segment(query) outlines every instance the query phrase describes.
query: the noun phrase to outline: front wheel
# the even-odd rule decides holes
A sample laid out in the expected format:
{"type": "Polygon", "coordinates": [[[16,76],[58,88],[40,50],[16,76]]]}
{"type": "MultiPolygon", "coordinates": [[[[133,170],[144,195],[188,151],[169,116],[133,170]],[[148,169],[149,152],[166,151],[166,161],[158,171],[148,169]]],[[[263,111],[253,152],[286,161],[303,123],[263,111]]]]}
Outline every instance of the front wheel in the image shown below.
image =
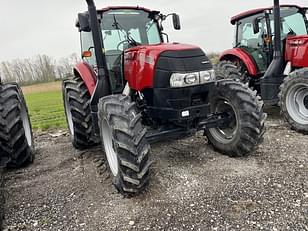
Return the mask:
{"type": "Polygon", "coordinates": [[[86,149],[97,144],[94,140],[94,135],[90,105],[91,96],[85,84],[81,78],[77,76],[72,79],[68,79],[63,81],[62,86],[62,91],[64,107],[67,123],[73,146],[77,149],[86,149]]]}
{"type": "Polygon", "coordinates": [[[218,82],[216,95],[210,100],[212,113],[224,113],[228,116],[229,120],[228,124],[204,130],[210,144],[217,150],[222,153],[233,157],[244,156],[250,153],[260,142],[264,133],[264,125],[266,116],[263,112],[263,103],[255,93],[245,85],[243,83],[230,80],[222,80],[218,82]]]}
{"type": "Polygon", "coordinates": [[[279,101],[279,105],[281,109],[281,113],[285,120],[290,124],[291,128],[295,130],[304,134],[308,134],[308,68],[304,68],[299,70],[292,72],[289,76],[285,78],[283,83],[280,87],[279,101]]]}
{"type": "Polygon", "coordinates": [[[149,169],[151,163],[149,157],[150,147],[146,139],[146,130],[141,123],[141,115],[138,111],[134,102],[132,102],[130,97],[123,95],[111,95],[100,99],[98,107],[99,113],[99,122],[101,139],[104,149],[110,170],[113,176],[114,185],[118,190],[121,193],[125,195],[129,194],[130,195],[139,193],[143,191],[149,182],[149,169]]]}

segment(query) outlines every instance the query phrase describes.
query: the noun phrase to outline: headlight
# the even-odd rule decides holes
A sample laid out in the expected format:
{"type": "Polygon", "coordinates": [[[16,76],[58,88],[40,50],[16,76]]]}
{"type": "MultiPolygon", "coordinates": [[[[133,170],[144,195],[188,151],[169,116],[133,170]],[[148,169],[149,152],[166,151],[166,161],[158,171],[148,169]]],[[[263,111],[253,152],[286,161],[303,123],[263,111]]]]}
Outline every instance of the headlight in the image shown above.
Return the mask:
{"type": "Polygon", "coordinates": [[[181,87],[194,85],[199,84],[199,72],[194,72],[196,73],[189,73],[185,74],[179,73],[173,73],[170,78],[170,86],[173,87],[181,87]]]}
{"type": "Polygon", "coordinates": [[[212,70],[205,71],[201,71],[200,74],[200,83],[204,83],[212,80],[215,80],[215,72],[212,68],[212,70]]]}
{"type": "Polygon", "coordinates": [[[184,81],[185,83],[190,85],[195,84],[199,82],[198,74],[194,73],[196,74],[188,74],[184,77],[184,81]]]}
{"type": "Polygon", "coordinates": [[[205,83],[209,81],[215,80],[215,74],[214,70],[209,70],[205,71],[189,73],[173,73],[170,78],[170,86],[173,87],[183,87],[201,84],[205,83]]]}

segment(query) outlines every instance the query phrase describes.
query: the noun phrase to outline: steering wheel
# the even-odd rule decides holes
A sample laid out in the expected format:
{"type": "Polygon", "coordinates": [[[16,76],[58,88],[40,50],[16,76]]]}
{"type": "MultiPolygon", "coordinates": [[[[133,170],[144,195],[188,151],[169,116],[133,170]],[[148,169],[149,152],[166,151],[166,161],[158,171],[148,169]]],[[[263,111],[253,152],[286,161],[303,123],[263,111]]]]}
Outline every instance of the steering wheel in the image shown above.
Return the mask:
{"type": "MultiPolygon", "coordinates": [[[[128,43],[128,41],[126,40],[122,40],[124,41],[119,42],[117,46],[117,50],[121,50],[120,47],[122,45],[126,43],[128,43]]],[[[123,49],[122,48],[122,50],[123,50],[123,49]]]]}

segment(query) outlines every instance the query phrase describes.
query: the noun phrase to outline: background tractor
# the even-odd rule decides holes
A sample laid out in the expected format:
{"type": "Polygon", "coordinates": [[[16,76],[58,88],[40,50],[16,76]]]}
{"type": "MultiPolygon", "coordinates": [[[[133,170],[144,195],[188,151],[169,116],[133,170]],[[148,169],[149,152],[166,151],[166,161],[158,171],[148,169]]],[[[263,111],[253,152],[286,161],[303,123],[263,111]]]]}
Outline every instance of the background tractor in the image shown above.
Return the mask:
{"type": "Polygon", "coordinates": [[[236,65],[241,75],[240,80],[245,83],[249,83],[249,86],[258,91],[266,105],[275,105],[279,104],[283,116],[294,130],[308,134],[308,33],[307,8],[294,5],[279,5],[279,0],[274,0],[274,7],[251,10],[232,17],[231,22],[236,27],[236,35],[234,44],[234,48],[226,51],[221,56],[219,66],[230,66],[230,64],[236,65]]]}
{"type": "Polygon", "coordinates": [[[16,83],[2,83],[0,78],[0,230],[2,230],[2,223],[4,216],[4,205],[5,201],[3,176],[4,168],[18,168],[32,162],[34,158],[34,153],[33,138],[30,120],[29,119],[27,107],[21,90],[16,83]]]}
{"type": "MultiPolygon", "coordinates": [[[[141,192],[148,183],[150,175],[149,171],[151,163],[149,143],[161,140],[183,137],[194,134],[201,129],[216,150],[231,156],[243,156],[251,152],[259,143],[263,135],[265,115],[262,108],[263,103],[248,86],[233,80],[215,80],[215,73],[209,60],[203,51],[197,46],[175,43],[164,43],[164,38],[169,38],[163,31],[162,23],[169,15],[164,15],[159,12],[140,7],[109,7],[97,10],[92,0],[87,0],[88,11],[78,14],[77,26],[80,32],[81,48],[83,61],[74,67],[74,78],[65,80],[63,84],[63,98],[67,121],[73,145],[79,149],[87,148],[99,143],[102,143],[115,186],[122,193],[131,195],[141,192]]],[[[222,67],[215,72],[217,76],[226,77],[226,73],[232,73],[233,77],[239,77],[235,67],[222,67]]],[[[170,14],[173,19],[174,28],[180,30],[180,22],[178,14],[170,14]]]]}

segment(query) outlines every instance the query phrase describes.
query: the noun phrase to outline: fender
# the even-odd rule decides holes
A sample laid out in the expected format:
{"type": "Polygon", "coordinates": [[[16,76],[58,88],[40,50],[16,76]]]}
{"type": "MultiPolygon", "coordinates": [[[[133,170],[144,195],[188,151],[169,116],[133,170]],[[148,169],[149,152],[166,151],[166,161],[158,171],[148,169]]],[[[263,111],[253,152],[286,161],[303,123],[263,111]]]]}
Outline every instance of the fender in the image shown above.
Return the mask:
{"type": "Polygon", "coordinates": [[[77,64],[76,65],[74,68],[74,75],[76,76],[80,76],[83,80],[91,96],[92,96],[95,89],[97,76],[96,75],[93,69],[88,63],[84,62],[81,62],[77,64]]]}
{"type": "Polygon", "coordinates": [[[237,59],[242,61],[245,65],[250,76],[256,76],[257,74],[257,68],[255,63],[251,56],[246,52],[242,49],[238,48],[234,48],[225,51],[222,53],[219,59],[221,61],[225,60],[228,61],[234,61],[237,59]]]}

